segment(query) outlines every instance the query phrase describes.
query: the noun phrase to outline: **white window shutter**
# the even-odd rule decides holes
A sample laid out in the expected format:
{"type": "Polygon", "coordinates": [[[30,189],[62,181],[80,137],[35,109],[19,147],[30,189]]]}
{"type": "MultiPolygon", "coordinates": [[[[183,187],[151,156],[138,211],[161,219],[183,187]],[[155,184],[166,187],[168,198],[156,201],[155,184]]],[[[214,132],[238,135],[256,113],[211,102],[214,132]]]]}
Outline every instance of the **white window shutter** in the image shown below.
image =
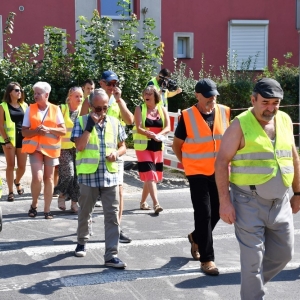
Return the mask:
{"type": "Polygon", "coordinates": [[[237,70],[241,70],[241,63],[248,60],[251,55],[251,64],[248,70],[252,70],[256,59],[255,70],[261,70],[267,65],[268,41],[268,21],[250,20],[232,20],[229,24],[229,42],[231,66],[234,61],[233,57],[236,55],[237,65],[237,70]]]}

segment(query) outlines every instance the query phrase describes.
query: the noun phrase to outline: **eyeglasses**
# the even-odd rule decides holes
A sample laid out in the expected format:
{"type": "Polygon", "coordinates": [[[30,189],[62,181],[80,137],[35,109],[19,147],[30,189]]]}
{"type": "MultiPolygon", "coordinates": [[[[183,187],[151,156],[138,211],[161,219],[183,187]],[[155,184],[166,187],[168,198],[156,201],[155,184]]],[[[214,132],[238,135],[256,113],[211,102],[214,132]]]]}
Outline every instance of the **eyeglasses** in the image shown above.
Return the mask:
{"type": "Polygon", "coordinates": [[[95,110],[95,112],[102,112],[102,110],[105,111],[109,108],[107,106],[99,107],[101,106],[97,107],[94,107],[93,105],[93,107],[95,110]]]}
{"type": "Polygon", "coordinates": [[[106,86],[110,86],[117,87],[119,86],[119,83],[118,82],[114,83],[109,82],[105,81],[106,85],[106,86]]]}
{"type": "Polygon", "coordinates": [[[16,92],[22,92],[22,90],[20,89],[12,89],[16,92]]]}

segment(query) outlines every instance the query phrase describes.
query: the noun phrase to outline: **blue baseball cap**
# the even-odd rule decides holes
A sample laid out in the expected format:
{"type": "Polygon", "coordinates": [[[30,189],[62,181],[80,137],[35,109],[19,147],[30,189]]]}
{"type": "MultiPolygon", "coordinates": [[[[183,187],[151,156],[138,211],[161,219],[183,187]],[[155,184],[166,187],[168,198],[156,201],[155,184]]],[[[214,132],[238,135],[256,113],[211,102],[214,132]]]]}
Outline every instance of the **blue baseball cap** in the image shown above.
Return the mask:
{"type": "Polygon", "coordinates": [[[118,77],[113,71],[107,70],[109,71],[105,71],[102,73],[101,80],[105,80],[105,81],[109,82],[114,80],[119,81],[118,77]]]}

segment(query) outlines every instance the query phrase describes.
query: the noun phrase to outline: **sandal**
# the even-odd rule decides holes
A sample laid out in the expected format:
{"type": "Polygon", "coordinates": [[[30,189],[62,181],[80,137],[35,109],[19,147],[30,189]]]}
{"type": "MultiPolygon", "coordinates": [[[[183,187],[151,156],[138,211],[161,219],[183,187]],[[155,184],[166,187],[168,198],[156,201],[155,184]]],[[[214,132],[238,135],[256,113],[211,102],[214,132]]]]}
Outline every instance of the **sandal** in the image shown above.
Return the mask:
{"type": "Polygon", "coordinates": [[[54,217],[52,213],[50,212],[46,213],[45,211],[44,214],[45,219],[53,219],[54,217]]]}
{"type": "Polygon", "coordinates": [[[35,208],[32,207],[32,204],[28,212],[28,216],[33,218],[37,216],[37,207],[35,208]]]}
{"type": "Polygon", "coordinates": [[[148,204],[147,202],[141,203],[140,201],[140,209],[143,210],[151,210],[151,208],[148,204]]]}
{"type": "Polygon", "coordinates": [[[22,188],[18,189],[18,188],[21,184],[19,183],[17,184],[14,178],[14,183],[17,189],[17,193],[20,195],[24,194],[24,188],[22,188]]]}
{"type": "Polygon", "coordinates": [[[61,196],[59,196],[58,199],[58,208],[63,211],[66,210],[65,199],[65,197],[61,196]]]}
{"type": "Polygon", "coordinates": [[[72,201],[71,204],[71,212],[74,213],[78,213],[78,207],[77,202],[72,201]]]}
{"type": "Polygon", "coordinates": [[[163,211],[163,208],[158,204],[154,206],[154,210],[155,214],[159,214],[159,212],[163,211]]]}
{"type": "Polygon", "coordinates": [[[13,202],[14,200],[14,196],[13,192],[10,192],[8,195],[7,201],[9,202],[13,202]]]}

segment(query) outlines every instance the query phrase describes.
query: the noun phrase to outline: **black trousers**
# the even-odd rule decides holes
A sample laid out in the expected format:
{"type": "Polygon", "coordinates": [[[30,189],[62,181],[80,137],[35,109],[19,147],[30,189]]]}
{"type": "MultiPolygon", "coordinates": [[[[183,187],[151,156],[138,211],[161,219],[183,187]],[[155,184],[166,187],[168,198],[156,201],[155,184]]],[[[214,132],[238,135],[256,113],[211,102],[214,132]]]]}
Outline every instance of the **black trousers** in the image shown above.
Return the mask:
{"type": "Polygon", "coordinates": [[[218,222],[220,218],[219,213],[219,200],[217,188],[214,175],[209,176],[199,175],[192,176],[187,176],[189,181],[191,197],[192,202],[194,210],[194,219],[195,229],[192,233],[193,241],[198,244],[201,262],[214,261],[214,257],[213,240],[212,234],[213,230],[218,222]]]}

